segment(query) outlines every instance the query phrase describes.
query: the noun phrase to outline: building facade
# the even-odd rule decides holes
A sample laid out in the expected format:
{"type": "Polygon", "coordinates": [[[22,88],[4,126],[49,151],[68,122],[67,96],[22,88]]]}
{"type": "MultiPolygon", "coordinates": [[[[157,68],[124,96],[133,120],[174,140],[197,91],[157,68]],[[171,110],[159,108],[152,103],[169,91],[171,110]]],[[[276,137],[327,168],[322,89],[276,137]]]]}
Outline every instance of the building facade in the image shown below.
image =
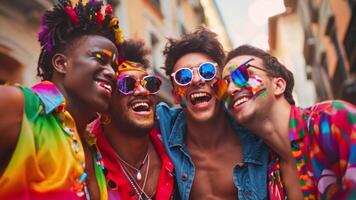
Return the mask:
{"type": "MultiPolygon", "coordinates": [[[[305,68],[304,73],[308,80],[312,80],[315,83],[316,101],[320,101],[330,99],[342,99],[356,104],[356,50],[355,46],[356,40],[356,0],[310,0],[308,1],[284,0],[288,10],[285,16],[276,16],[270,19],[270,32],[272,36],[272,43],[278,37],[273,30],[288,29],[285,24],[277,23],[281,19],[293,15],[300,27],[294,26],[289,27],[290,32],[302,30],[302,39],[297,41],[292,40],[287,44],[292,48],[292,46],[302,44],[303,59],[305,63],[305,68]]],[[[281,51],[277,46],[274,51],[281,51]]]]}
{"type": "Polygon", "coordinates": [[[295,85],[293,93],[295,99],[297,104],[304,107],[311,105],[316,102],[316,97],[315,86],[312,80],[307,76],[306,72],[308,69],[304,59],[303,49],[304,37],[304,32],[303,27],[296,12],[290,8],[287,8],[285,13],[280,14],[269,18],[269,39],[270,53],[275,56],[293,73],[295,81],[295,85]]]}

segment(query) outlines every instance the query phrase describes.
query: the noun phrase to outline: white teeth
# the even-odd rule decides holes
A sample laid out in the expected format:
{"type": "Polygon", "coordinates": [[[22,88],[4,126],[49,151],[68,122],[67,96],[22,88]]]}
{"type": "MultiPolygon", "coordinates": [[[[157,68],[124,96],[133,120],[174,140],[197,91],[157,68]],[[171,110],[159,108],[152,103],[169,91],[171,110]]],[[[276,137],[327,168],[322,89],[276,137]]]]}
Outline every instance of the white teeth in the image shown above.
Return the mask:
{"type": "Polygon", "coordinates": [[[205,93],[201,92],[199,93],[195,93],[191,95],[191,99],[193,99],[194,101],[194,99],[199,97],[208,96],[208,94],[204,92],[205,93]]]}
{"type": "Polygon", "coordinates": [[[107,90],[111,93],[112,92],[112,88],[111,85],[107,84],[104,82],[100,81],[96,81],[97,84],[101,87],[102,87],[107,90]]]}
{"type": "Polygon", "coordinates": [[[132,109],[135,109],[141,106],[145,107],[147,110],[149,107],[148,103],[144,102],[139,102],[134,104],[133,103],[132,109]]]}
{"type": "Polygon", "coordinates": [[[239,99],[234,103],[233,107],[234,106],[235,107],[239,105],[248,101],[250,99],[247,97],[243,97],[239,99]]]}

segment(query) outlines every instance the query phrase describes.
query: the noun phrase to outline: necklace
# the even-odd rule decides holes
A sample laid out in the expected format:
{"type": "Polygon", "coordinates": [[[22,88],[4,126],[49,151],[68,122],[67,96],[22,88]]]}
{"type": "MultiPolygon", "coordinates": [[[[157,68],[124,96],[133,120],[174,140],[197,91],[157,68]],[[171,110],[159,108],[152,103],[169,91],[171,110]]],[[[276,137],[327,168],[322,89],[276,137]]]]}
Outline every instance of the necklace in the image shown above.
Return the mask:
{"type": "Polygon", "coordinates": [[[137,181],[140,181],[142,178],[141,170],[145,163],[148,157],[149,153],[148,149],[147,148],[147,152],[143,160],[138,168],[135,167],[131,165],[120,157],[118,153],[117,155],[116,151],[115,154],[121,162],[127,166],[135,171],[136,171],[136,175],[135,177],[137,181]]]}
{"type": "Polygon", "coordinates": [[[123,171],[125,176],[136,193],[137,196],[139,200],[151,200],[150,196],[149,196],[144,192],[144,188],[145,188],[148,176],[149,169],[150,163],[150,157],[148,153],[148,160],[145,177],[144,180],[142,187],[136,182],[134,177],[133,176],[125,166],[120,163],[120,166],[122,170],[123,171]]]}

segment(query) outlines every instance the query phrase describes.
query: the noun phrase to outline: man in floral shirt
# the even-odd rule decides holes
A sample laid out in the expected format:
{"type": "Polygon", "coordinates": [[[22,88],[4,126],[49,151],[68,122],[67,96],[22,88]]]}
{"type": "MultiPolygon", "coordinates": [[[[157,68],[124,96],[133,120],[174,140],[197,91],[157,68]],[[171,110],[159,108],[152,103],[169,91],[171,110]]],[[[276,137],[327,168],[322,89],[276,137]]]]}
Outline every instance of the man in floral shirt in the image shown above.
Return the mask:
{"type": "Polygon", "coordinates": [[[272,150],[269,168],[269,189],[270,199],[356,199],[356,110],[354,105],[341,101],[330,101],[322,102],[305,109],[296,106],[292,96],[294,81],[292,73],[275,58],[262,50],[247,45],[243,45],[229,52],[224,69],[223,77],[227,85],[226,105],[234,119],[261,137],[272,150]],[[301,187],[295,187],[298,183],[301,187]]]}

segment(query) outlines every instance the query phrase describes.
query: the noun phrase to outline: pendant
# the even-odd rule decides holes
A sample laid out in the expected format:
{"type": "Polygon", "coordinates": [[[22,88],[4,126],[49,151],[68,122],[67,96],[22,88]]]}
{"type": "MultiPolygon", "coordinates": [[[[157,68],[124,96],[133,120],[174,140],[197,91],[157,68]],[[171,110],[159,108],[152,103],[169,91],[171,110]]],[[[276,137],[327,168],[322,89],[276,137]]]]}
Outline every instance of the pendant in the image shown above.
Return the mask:
{"type": "Polygon", "coordinates": [[[142,178],[141,172],[139,171],[137,171],[136,178],[137,181],[140,181],[142,178]]]}

